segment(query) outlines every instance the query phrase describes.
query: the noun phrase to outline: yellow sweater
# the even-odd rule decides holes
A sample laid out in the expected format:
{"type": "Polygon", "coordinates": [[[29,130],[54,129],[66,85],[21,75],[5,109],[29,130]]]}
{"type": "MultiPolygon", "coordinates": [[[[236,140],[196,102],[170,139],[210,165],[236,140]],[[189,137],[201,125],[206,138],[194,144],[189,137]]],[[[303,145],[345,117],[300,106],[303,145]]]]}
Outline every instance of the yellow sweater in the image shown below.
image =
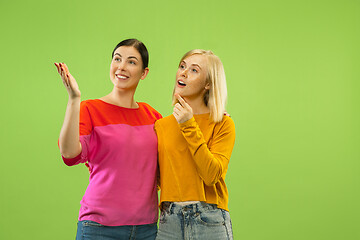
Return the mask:
{"type": "Polygon", "coordinates": [[[220,208],[228,211],[228,193],[225,181],[225,177],[235,140],[235,128],[233,120],[229,116],[224,116],[222,122],[214,124],[209,118],[209,114],[196,115],[191,119],[179,125],[173,115],[160,119],[155,122],[155,128],[158,138],[158,146],[160,177],[160,203],[166,201],[174,202],[179,201],[203,201],[211,204],[215,204],[220,208]]]}

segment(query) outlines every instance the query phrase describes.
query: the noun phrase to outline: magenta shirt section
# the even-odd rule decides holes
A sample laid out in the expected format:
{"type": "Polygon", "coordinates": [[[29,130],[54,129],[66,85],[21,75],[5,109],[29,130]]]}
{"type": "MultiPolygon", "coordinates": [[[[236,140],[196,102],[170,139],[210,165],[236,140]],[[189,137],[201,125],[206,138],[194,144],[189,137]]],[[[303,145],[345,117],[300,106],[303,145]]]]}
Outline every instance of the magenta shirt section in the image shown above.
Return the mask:
{"type": "Polygon", "coordinates": [[[81,207],[79,213],[79,221],[86,220],[94,221],[107,226],[136,225],[157,223],[158,215],[157,172],[157,139],[154,129],[154,122],[162,116],[146,103],[139,103],[139,109],[129,109],[106,103],[100,100],[87,100],[81,103],[80,112],[80,140],[82,147],[82,151],[80,155],[72,159],[63,158],[65,163],[70,166],[87,162],[90,168],[89,184],[81,201],[81,207]]]}
{"type": "Polygon", "coordinates": [[[156,187],[156,183],[157,159],[153,157],[157,155],[157,139],[152,125],[138,126],[131,126],[124,124],[119,124],[97,127],[95,127],[91,136],[81,136],[81,145],[88,144],[89,151],[87,158],[92,159],[89,163],[91,171],[88,188],[81,202],[81,207],[79,215],[79,220],[91,220],[108,226],[149,224],[157,221],[158,213],[158,199],[156,187]],[[110,149],[118,149],[118,151],[113,151],[110,149]]]}

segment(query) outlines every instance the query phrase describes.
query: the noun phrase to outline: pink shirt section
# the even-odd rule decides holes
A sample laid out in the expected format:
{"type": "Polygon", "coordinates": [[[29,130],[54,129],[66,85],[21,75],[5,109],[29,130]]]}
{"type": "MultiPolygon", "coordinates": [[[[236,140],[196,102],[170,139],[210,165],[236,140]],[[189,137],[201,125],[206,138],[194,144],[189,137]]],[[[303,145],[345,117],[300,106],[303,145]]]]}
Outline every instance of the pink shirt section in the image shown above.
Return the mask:
{"type": "Polygon", "coordinates": [[[86,220],[94,221],[107,226],[134,225],[156,223],[158,216],[157,177],[157,139],[154,130],[154,122],[162,116],[146,103],[139,103],[139,109],[129,109],[106,103],[100,100],[88,100],[81,103],[80,118],[80,140],[82,147],[82,153],[74,159],[63,159],[67,165],[73,165],[88,162],[91,170],[88,187],[80,203],[79,221],[86,220]]]}

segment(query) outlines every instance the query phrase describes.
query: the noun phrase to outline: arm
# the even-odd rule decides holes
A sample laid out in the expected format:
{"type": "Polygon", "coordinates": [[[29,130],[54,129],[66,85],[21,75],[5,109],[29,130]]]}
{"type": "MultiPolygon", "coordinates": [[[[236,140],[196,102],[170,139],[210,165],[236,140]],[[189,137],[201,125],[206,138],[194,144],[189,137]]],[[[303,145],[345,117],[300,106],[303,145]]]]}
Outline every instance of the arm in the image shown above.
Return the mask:
{"type": "Polygon", "coordinates": [[[55,63],[59,74],[61,77],[64,85],[67,90],[69,97],[63,125],[60,133],[59,142],[60,151],[62,156],[66,158],[73,158],[77,156],[81,153],[82,149],[79,139],[79,123],[80,105],[81,99],[80,101],[81,94],[78,86],[75,80],[71,74],[70,74],[66,64],[59,63],[55,63]]]}
{"type": "Polygon", "coordinates": [[[215,128],[213,135],[213,139],[210,141],[210,145],[208,146],[198,125],[194,118],[191,119],[179,125],[181,132],[188,144],[188,147],[192,155],[197,168],[198,173],[205,183],[206,185],[210,186],[215,184],[226,174],[235,139],[235,128],[232,120],[228,119],[221,124],[221,126],[215,128]]]}
{"type": "Polygon", "coordinates": [[[220,178],[226,174],[235,139],[235,129],[233,121],[231,119],[227,119],[227,121],[223,121],[219,127],[213,135],[213,138],[211,142],[211,146],[207,146],[206,142],[200,129],[197,123],[193,117],[192,109],[180,95],[176,96],[180,103],[175,104],[173,114],[179,124],[181,132],[188,144],[188,147],[192,155],[197,168],[198,173],[205,183],[207,185],[213,185],[218,182],[220,178]]]}

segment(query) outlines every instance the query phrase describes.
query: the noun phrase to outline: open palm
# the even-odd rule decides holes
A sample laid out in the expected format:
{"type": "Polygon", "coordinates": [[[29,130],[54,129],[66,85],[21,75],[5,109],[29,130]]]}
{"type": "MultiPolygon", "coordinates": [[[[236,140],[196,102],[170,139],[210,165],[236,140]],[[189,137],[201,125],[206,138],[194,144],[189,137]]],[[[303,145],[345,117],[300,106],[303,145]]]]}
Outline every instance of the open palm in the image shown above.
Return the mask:
{"type": "Polygon", "coordinates": [[[57,68],[59,75],[60,75],[64,85],[66,88],[70,98],[77,98],[81,96],[81,92],[80,91],[77,83],[75,79],[69,72],[67,65],[64,63],[54,63],[57,68]]]}

